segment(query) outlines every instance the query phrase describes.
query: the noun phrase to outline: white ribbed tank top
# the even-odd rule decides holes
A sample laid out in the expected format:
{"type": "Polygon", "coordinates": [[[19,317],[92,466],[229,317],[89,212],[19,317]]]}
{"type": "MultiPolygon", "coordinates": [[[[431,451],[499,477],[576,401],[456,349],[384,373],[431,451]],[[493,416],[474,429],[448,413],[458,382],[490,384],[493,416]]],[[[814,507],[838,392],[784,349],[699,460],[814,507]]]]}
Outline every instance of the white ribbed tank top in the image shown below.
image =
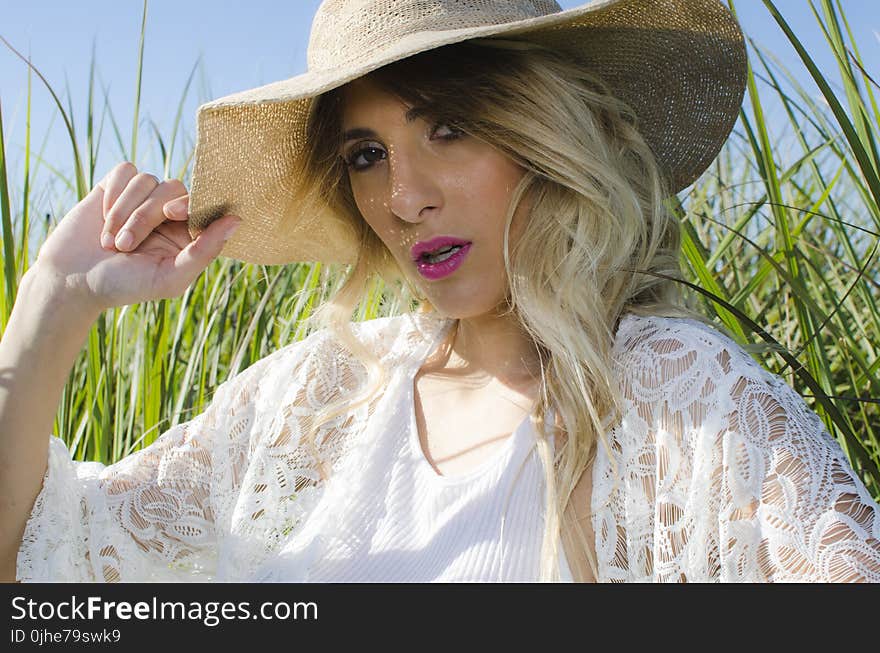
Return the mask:
{"type": "MultiPolygon", "coordinates": [[[[445,328],[427,339],[405,364],[396,366],[375,411],[324,485],[322,496],[302,525],[278,551],[263,561],[249,579],[254,582],[538,582],[540,551],[543,538],[545,485],[531,415],[527,415],[515,430],[489,458],[465,475],[440,476],[427,460],[419,442],[414,399],[414,378],[427,356],[447,332],[445,328]]],[[[560,581],[574,582],[561,542],[557,540],[560,581]]],[[[550,410],[547,423],[552,425],[555,413],[550,410]]]]}
{"type": "MultiPolygon", "coordinates": [[[[377,481],[360,492],[346,508],[343,531],[312,564],[308,572],[308,582],[537,582],[544,521],[544,479],[535,443],[535,428],[529,415],[489,458],[465,475],[440,476],[426,459],[419,442],[413,393],[414,369],[399,370],[398,383],[390,384],[398,396],[386,425],[378,432],[363,465],[376,467],[359,470],[377,481]]],[[[564,583],[574,581],[559,541],[560,578],[564,583]]]]}

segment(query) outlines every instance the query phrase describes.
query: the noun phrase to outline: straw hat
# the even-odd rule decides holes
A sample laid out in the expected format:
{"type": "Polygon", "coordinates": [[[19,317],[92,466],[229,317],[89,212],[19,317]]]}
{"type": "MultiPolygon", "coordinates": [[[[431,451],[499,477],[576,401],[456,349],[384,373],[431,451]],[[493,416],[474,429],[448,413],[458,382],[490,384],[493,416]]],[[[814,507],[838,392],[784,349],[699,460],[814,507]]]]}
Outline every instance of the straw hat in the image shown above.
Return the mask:
{"type": "Polygon", "coordinates": [[[189,232],[193,237],[218,217],[233,213],[244,221],[220,254],[250,263],[281,264],[302,261],[353,263],[359,245],[347,225],[329,212],[304,214],[290,199],[298,183],[291,173],[307,141],[306,122],[312,99],[376,69],[419,52],[478,37],[524,38],[565,51],[589,65],[636,114],[639,128],[676,193],[689,185],[710,165],[733,128],[745,91],[747,59],[743,36],[737,22],[719,0],[596,0],[564,12],[554,0],[324,0],[313,19],[307,56],[308,68],[305,74],[210,101],[198,108],[195,160],[190,196],[189,232]]]}

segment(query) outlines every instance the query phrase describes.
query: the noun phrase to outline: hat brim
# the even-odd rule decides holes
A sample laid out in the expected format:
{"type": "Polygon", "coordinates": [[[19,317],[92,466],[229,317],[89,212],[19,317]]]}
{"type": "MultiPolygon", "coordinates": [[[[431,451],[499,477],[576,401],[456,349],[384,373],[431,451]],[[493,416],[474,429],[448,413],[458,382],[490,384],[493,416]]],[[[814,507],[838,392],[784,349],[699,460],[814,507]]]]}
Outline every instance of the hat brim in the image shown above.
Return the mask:
{"type": "Polygon", "coordinates": [[[733,129],[746,87],[747,57],[742,32],[730,12],[717,0],[604,0],[553,14],[501,24],[442,31],[421,32],[377,48],[336,69],[310,71],[291,78],[216,99],[198,108],[197,137],[190,201],[190,233],[194,236],[220,216],[231,213],[243,218],[242,225],[220,254],[243,261],[265,264],[283,264],[297,261],[354,262],[358,245],[350,226],[338,217],[314,208],[308,216],[289,200],[297,195],[296,182],[290,173],[304,150],[307,113],[313,98],[393,62],[438,47],[480,37],[524,37],[570,54],[602,78],[616,96],[634,109],[639,130],[651,148],[672,192],[686,188],[710,165],[733,129]]]}

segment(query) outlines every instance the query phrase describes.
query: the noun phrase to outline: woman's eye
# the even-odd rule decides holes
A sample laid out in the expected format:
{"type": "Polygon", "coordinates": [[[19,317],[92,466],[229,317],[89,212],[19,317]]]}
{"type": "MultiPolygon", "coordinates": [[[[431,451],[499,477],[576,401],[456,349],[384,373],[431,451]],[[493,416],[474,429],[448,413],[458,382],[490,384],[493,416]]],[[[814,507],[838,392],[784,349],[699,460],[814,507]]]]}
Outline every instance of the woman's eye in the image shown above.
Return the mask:
{"type": "MultiPolygon", "coordinates": [[[[364,147],[359,147],[352,150],[347,157],[343,157],[343,161],[348,168],[357,172],[361,172],[371,168],[374,163],[388,157],[387,154],[377,143],[369,143],[364,147]]],[[[463,135],[462,131],[445,123],[437,123],[432,130],[432,141],[435,135],[437,139],[444,140],[455,140],[463,135]]]]}
{"type": "Polygon", "coordinates": [[[374,161],[379,160],[385,157],[385,152],[376,144],[370,144],[366,147],[358,148],[352,151],[344,160],[348,167],[356,171],[363,171],[370,167],[374,161]],[[363,158],[367,163],[362,162],[363,158]]]}
{"type": "Polygon", "coordinates": [[[439,123],[434,126],[434,133],[441,130],[441,128],[446,128],[447,134],[445,135],[441,134],[439,138],[447,140],[451,140],[463,135],[462,131],[456,128],[451,126],[447,123],[439,123]]]}

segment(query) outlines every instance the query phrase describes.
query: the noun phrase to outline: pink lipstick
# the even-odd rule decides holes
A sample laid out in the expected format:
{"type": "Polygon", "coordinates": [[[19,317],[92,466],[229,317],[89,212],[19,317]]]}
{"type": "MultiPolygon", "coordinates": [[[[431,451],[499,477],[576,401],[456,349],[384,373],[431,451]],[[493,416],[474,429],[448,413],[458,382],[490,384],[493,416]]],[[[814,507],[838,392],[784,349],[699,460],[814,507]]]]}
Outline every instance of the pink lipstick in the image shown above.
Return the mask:
{"type": "Polygon", "coordinates": [[[433,280],[448,276],[461,265],[472,244],[468,241],[459,238],[447,236],[441,236],[417,243],[410,251],[419,271],[425,278],[433,280]]]}

